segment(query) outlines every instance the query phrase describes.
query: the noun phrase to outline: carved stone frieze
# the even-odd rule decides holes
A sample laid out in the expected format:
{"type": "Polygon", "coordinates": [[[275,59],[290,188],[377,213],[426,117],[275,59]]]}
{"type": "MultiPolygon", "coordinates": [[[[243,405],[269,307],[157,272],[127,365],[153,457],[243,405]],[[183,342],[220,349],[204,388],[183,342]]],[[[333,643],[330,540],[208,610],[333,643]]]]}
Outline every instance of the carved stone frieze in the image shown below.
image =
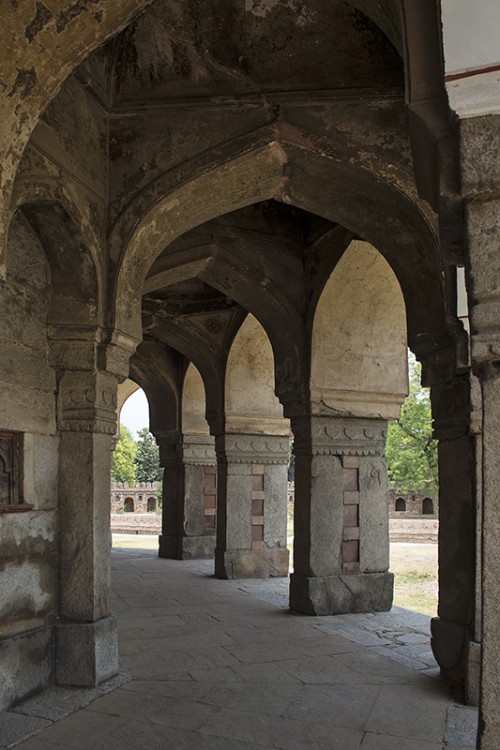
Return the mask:
{"type": "Polygon", "coordinates": [[[215,448],[215,440],[212,436],[206,435],[187,435],[183,435],[182,452],[183,463],[186,465],[205,466],[214,466],[217,462],[215,448]]]}
{"type": "Polygon", "coordinates": [[[299,455],[356,455],[361,456],[380,455],[384,453],[387,434],[387,420],[344,417],[309,416],[297,418],[292,421],[292,427],[294,434],[294,454],[299,455]]]}
{"type": "Polygon", "coordinates": [[[216,438],[216,447],[217,459],[222,462],[233,463],[258,464],[287,464],[289,454],[289,438],[281,436],[246,434],[237,434],[230,433],[216,438]]]}

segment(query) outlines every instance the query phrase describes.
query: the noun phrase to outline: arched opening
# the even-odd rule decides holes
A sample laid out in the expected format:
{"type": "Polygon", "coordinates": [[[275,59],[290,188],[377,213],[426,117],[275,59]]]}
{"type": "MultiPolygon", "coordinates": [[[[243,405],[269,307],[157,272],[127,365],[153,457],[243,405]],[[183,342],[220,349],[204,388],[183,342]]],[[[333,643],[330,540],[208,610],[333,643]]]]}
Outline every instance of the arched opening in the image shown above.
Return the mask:
{"type": "Polygon", "coordinates": [[[377,250],[365,242],[353,241],[340,259],[323,290],[315,312],[312,336],[311,398],[318,411],[323,406],[342,414],[351,414],[361,417],[393,419],[398,417],[401,404],[407,393],[406,334],[406,315],[404,299],[397,278],[387,262],[377,250]]]}
{"type": "MultiPolygon", "coordinates": [[[[98,248],[97,280],[90,265],[60,248],[80,249],[80,237],[68,231],[53,256],[57,265],[72,257],[71,289],[84,279],[86,293],[73,296],[79,316],[71,317],[71,344],[56,347],[51,355],[58,369],[74,372],[75,337],[90,344],[85,365],[95,379],[60,392],[53,376],[40,401],[52,399],[44,435],[54,436],[54,392],[75,426],[72,444],[87,442],[102,459],[113,419],[106,418],[113,395],[105,385],[125,375],[127,356],[144,334],[148,351],[153,337],[157,349],[177,343],[168,420],[162,416],[163,385],[151,353],[132,365],[154,402],[152,428],[161,444],[163,463],[173,469],[172,485],[183,477],[179,462],[181,444],[180,394],[190,352],[213,391],[209,421],[224,465],[233,464],[232,482],[240,465],[249,465],[246,538],[251,554],[276,549],[277,533],[269,541],[268,492],[275,484],[264,458],[280,452],[272,440],[289,436],[270,430],[264,399],[253,404],[235,386],[241,409],[230,409],[226,424],[223,372],[231,370],[227,355],[244,311],[249,309],[267,332],[273,346],[267,388],[276,386],[283,404],[297,424],[302,417],[367,420],[361,432],[350,423],[322,437],[335,443],[339,483],[323,485],[342,489],[338,509],[341,538],[326,534],[319,515],[311,523],[310,508],[301,507],[300,560],[309,534],[336,548],[343,575],[385,575],[384,540],[375,554],[363,530],[377,528],[381,470],[363,441],[382,443],[383,429],[371,431],[374,422],[393,418],[398,393],[391,369],[374,349],[391,350],[393,328],[382,337],[372,322],[385,316],[349,308],[340,283],[335,304],[350,310],[348,319],[338,315],[334,327],[338,335],[330,354],[320,348],[330,338],[313,330],[311,308],[321,289],[316,270],[325,258],[319,238],[339,222],[342,232],[367,239],[388,258],[411,304],[408,328],[415,343],[439,357],[449,344],[442,321],[444,276],[435,239],[436,216],[416,197],[402,88],[402,64],[391,45],[367,19],[343,3],[306,5],[294,21],[284,3],[248,4],[193,19],[189,3],[172,4],[161,1],[79,70],[46,113],[27,151],[20,179],[66,183],[77,194],[81,185],[82,223],[111,243],[98,248]],[[225,213],[272,200],[318,213],[307,227],[294,209],[278,228],[284,245],[278,250],[246,217],[238,216],[259,249],[252,258],[224,219],[204,239],[217,250],[204,254],[196,247],[186,265],[180,261],[182,248],[191,250],[185,231],[225,213]],[[179,283],[195,277],[224,296],[240,307],[225,327],[218,308],[185,311],[192,288],[178,300],[160,300],[161,287],[143,289],[155,260],[158,273],[178,274],[179,283]],[[74,412],[95,395],[96,403],[89,406],[78,430],[74,412]],[[309,365],[309,338],[313,338],[313,374],[302,377],[309,365]],[[336,357],[338,380],[322,376],[336,357]],[[378,499],[371,505],[361,503],[362,491],[378,499]],[[363,339],[354,323],[362,318],[367,334],[363,339]],[[69,121],[85,124],[85,136],[79,133],[69,121]],[[304,410],[311,391],[314,409],[304,410]],[[346,337],[343,324],[356,332],[346,337]],[[180,100],[187,110],[177,115],[180,100]],[[265,107],[254,106],[265,95],[265,107]],[[362,346],[358,360],[351,352],[362,346]],[[271,45],[273,56],[261,52],[271,45]]],[[[86,591],[86,612],[61,607],[69,622],[100,623],[107,615],[106,575],[99,575],[102,591],[86,591]]],[[[238,512],[222,515],[219,560],[228,576],[241,529],[227,529],[238,512]]],[[[94,533],[99,504],[80,539],[96,540],[98,549],[86,549],[86,560],[103,560],[107,536],[101,524],[94,533]]],[[[298,586],[326,577],[324,556],[315,552],[297,574],[298,586]]],[[[73,7],[68,15],[37,18],[47,36],[83,22],[73,7]]],[[[51,206],[46,213],[25,212],[50,245],[50,228],[60,210],[51,206]]],[[[324,446],[316,446],[310,474],[299,467],[299,481],[317,484],[324,446]]],[[[24,81],[14,83],[13,102],[30,98],[30,85],[37,87],[44,76],[24,81]]],[[[345,279],[356,282],[360,300],[377,297],[368,283],[359,283],[353,263],[345,279]]],[[[54,285],[59,311],[64,311],[69,299],[62,272],[54,285]]],[[[296,450],[303,458],[316,434],[303,428],[296,450]]],[[[183,535],[186,517],[175,508],[176,533],[183,535]]],[[[338,248],[327,250],[330,269],[342,254],[338,248]]],[[[70,599],[75,588],[65,579],[60,589],[70,599]]],[[[102,476],[77,486],[102,488],[102,476]]],[[[378,11],[386,21],[392,9],[384,2],[378,11]]],[[[93,24],[110,15],[95,9],[93,24]]],[[[78,451],[62,455],[67,467],[78,451]]],[[[69,494],[68,484],[59,483],[61,495],[69,494]]],[[[363,263],[372,268],[369,255],[361,253],[363,263]]],[[[72,529],[61,513],[61,528],[72,529]]],[[[60,334],[52,316],[52,336],[60,334]]],[[[185,497],[177,485],[171,496],[185,497]]],[[[213,498],[212,478],[204,476],[213,498]]],[[[252,353],[257,363],[263,350],[252,353]]]]}
{"type": "Polygon", "coordinates": [[[124,512],[127,513],[134,513],[135,509],[135,506],[134,499],[130,497],[126,497],[124,500],[124,512]]]}
{"type": "Polygon", "coordinates": [[[395,504],[395,508],[396,512],[406,512],[406,503],[404,499],[400,497],[398,499],[397,497],[395,504]]]}
{"type": "Polygon", "coordinates": [[[185,536],[182,542],[184,554],[191,554],[195,557],[212,557],[215,549],[217,485],[217,464],[214,439],[210,434],[209,426],[206,419],[207,401],[205,386],[200,371],[192,362],[187,367],[182,390],[182,430],[184,473],[184,530],[185,536]]]}
{"type": "Polygon", "coordinates": [[[224,504],[228,519],[231,513],[231,525],[227,523],[224,536],[218,535],[218,549],[225,548],[225,556],[216,557],[216,576],[229,577],[229,556],[231,577],[239,577],[245,572],[260,570],[260,575],[285,576],[288,572],[287,527],[287,476],[289,421],[283,417],[283,409],[274,391],[274,356],[267,334],[253,315],[248,315],[234,338],[227,361],[225,380],[225,405],[226,421],[225,454],[229,467],[224,477],[226,493],[219,495],[219,500],[224,504]],[[235,496],[241,499],[238,505],[233,502],[235,496]]]}
{"type": "MultiPolygon", "coordinates": [[[[390,609],[392,602],[392,576],[389,572],[389,530],[386,465],[384,455],[388,420],[397,418],[401,404],[407,392],[406,325],[405,303],[399,283],[389,264],[372,245],[354,240],[339,260],[324,287],[315,310],[312,331],[310,392],[311,396],[311,456],[296,454],[296,473],[314,472],[318,477],[317,486],[302,491],[299,479],[296,501],[300,515],[300,506],[310,504],[318,515],[316,523],[323,523],[325,533],[316,542],[317,550],[311,542],[305,549],[306,554],[295,554],[294,571],[306,570],[318,554],[323,560],[322,591],[310,589],[311,608],[322,613],[334,602],[335,613],[359,611],[361,599],[376,611],[390,609]],[[344,580],[343,576],[349,576],[351,596],[337,597],[336,585],[344,580]],[[327,485],[338,488],[331,496],[321,489],[327,485]]],[[[295,536],[300,532],[296,525],[295,536]]]]}
{"type": "Polygon", "coordinates": [[[147,500],[147,512],[150,513],[156,512],[157,505],[157,501],[156,498],[149,497],[147,500]]]}
{"type": "Polygon", "coordinates": [[[422,503],[422,514],[427,515],[433,515],[434,513],[434,504],[432,499],[428,497],[424,497],[422,503]]]}

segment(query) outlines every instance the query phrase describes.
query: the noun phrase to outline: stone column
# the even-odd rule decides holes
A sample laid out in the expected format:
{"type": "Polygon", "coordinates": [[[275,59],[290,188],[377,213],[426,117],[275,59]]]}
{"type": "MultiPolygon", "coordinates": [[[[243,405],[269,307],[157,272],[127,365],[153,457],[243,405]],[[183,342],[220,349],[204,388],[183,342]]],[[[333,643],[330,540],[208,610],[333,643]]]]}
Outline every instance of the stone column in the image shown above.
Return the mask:
{"type": "Polygon", "coordinates": [[[495,362],[485,363],[480,370],[483,403],[482,478],[483,495],[482,502],[482,628],[479,737],[481,750],[496,750],[499,744],[500,730],[500,620],[499,616],[500,606],[500,431],[500,360],[495,362]]]}
{"type": "Polygon", "coordinates": [[[185,435],[182,444],[183,467],[184,475],[183,512],[184,522],[183,526],[182,553],[183,559],[198,558],[212,558],[215,550],[216,533],[217,465],[214,437],[207,435],[185,435]]]}
{"type": "Polygon", "coordinates": [[[216,446],[218,465],[217,510],[217,543],[215,555],[215,575],[220,578],[288,576],[289,552],[287,548],[287,472],[289,440],[286,436],[227,433],[216,437],[216,446]]]}
{"type": "Polygon", "coordinates": [[[111,446],[116,424],[116,378],[108,373],[75,370],[59,372],[58,413],[58,425],[60,433],[59,513],[60,586],[59,620],[56,631],[56,682],[61,685],[93,686],[117,673],[118,667],[116,624],[109,607],[110,571],[110,486],[111,446]]]}
{"type": "Polygon", "coordinates": [[[291,577],[290,609],[307,614],[339,614],[355,612],[384,611],[391,608],[393,593],[393,575],[389,571],[389,542],[386,464],[384,455],[387,425],[386,420],[358,418],[322,416],[303,416],[292,419],[295,460],[295,509],[294,572],[291,577]]]}
{"type": "Polygon", "coordinates": [[[466,250],[466,270],[472,337],[472,365],[481,382],[483,407],[482,444],[482,628],[479,739],[480,750],[498,750],[500,734],[500,617],[500,502],[500,276],[500,162],[497,149],[492,154],[492,144],[498,143],[499,115],[471,117],[460,121],[461,184],[464,210],[466,250]]]}
{"type": "Polygon", "coordinates": [[[439,595],[438,617],[431,620],[432,648],[443,675],[451,685],[465,695],[466,679],[469,674],[469,687],[467,691],[470,702],[474,702],[474,680],[475,660],[474,635],[476,596],[476,504],[475,443],[470,428],[471,420],[470,373],[457,376],[448,382],[431,387],[432,408],[434,424],[434,435],[439,441],[439,595]]]}
{"type": "Polygon", "coordinates": [[[164,467],[163,492],[162,531],[159,542],[159,556],[172,559],[211,558],[214,554],[215,544],[216,508],[216,462],[214,438],[209,435],[182,435],[178,433],[169,437],[157,437],[160,448],[160,464],[164,467]]]}
{"type": "Polygon", "coordinates": [[[183,472],[181,438],[179,431],[175,430],[164,434],[154,433],[159,446],[160,460],[160,465],[164,470],[162,488],[162,532],[159,538],[159,557],[174,559],[182,559],[183,517],[183,506],[182,499],[184,491],[184,477],[183,472]]]}

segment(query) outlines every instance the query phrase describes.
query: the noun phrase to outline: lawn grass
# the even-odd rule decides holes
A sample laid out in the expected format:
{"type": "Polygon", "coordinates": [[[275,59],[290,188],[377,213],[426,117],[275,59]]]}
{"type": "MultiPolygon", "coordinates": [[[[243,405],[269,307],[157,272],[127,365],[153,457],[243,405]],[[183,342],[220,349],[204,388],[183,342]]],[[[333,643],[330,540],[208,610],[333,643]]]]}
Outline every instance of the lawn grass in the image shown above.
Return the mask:
{"type": "Polygon", "coordinates": [[[145,549],[150,550],[158,550],[158,535],[153,534],[147,535],[117,534],[113,533],[112,536],[112,544],[113,548],[145,549]]]}
{"type": "Polygon", "coordinates": [[[437,602],[438,588],[437,579],[438,569],[437,552],[438,548],[437,544],[423,544],[391,543],[391,569],[395,575],[394,596],[394,604],[403,607],[434,617],[437,613],[437,602]]]}

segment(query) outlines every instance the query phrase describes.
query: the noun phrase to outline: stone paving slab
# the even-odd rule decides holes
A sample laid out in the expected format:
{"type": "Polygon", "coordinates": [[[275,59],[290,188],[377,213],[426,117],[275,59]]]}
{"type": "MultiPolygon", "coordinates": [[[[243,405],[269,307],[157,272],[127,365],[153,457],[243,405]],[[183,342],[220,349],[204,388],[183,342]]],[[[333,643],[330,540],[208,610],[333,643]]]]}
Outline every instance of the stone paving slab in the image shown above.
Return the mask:
{"type": "Polygon", "coordinates": [[[29,716],[20,715],[11,711],[3,713],[0,717],[0,746],[1,750],[11,747],[16,743],[22,740],[30,737],[45,727],[49,726],[51,722],[45,719],[29,716]]]}
{"type": "MultiPolygon", "coordinates": [[[[318,618],[288,614],[283,598],[289,581],[219,581],[210,576],[213,563],[160,560],[151,552],[114,551],[112,556],[114,601],[119,603],[118,623],[120,651],[132,678],[106,693],[55,688],[31,699],[8,713],[30,726],[29,735],[41,727],[36,737],[19,743],[20,750],[183,750],[251,750],[257,748],[288,750],[469,750],[474,747],[476,711],[451,704],[446,688],[436,676],[428,642],[428,619],[396,608],[391,613],[318,618]],[[79,709],[75,696],[80,692],[87,702],[79,709]]],[[[26,727],[17,740],[29,736],[26,727]]]]}
{"type": "Polygon", "coordinates": [[[476,739],[478,726],[478,714],[475,708],[463,706],[451,706],[448,711],[447,722],[447,728],[445,738],[445,747],[455,750],[461,750],[464,748],[474,747],[476,739]]]}

